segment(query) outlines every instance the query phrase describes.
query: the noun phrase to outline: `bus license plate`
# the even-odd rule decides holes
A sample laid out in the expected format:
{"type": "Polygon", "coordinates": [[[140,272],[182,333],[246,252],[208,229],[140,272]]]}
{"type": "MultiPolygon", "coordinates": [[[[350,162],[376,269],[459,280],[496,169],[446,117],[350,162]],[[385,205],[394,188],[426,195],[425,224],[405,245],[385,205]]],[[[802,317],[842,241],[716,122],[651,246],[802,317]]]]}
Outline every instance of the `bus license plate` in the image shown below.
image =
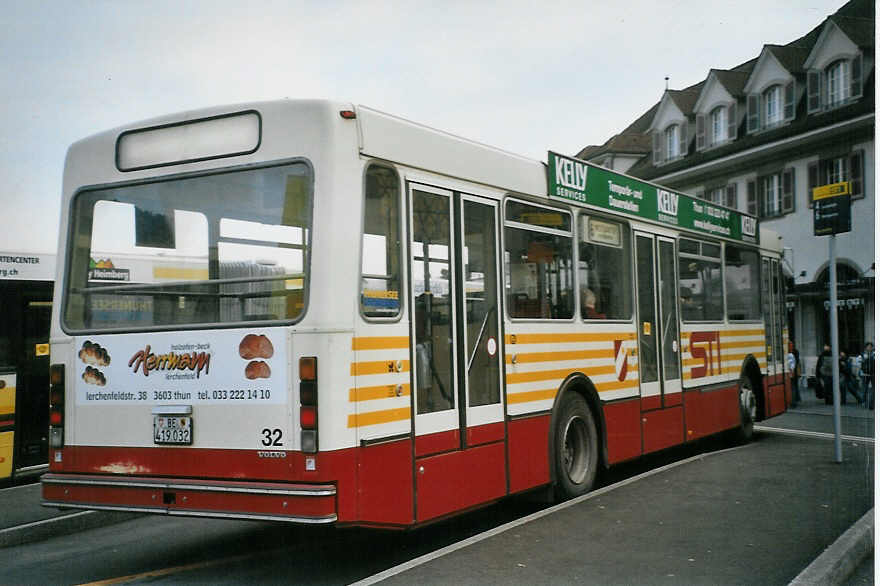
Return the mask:
{"type": "Polygon", "coordinates": [[[154,429],[154,444],[179,444],[188,445],[192,444],[192,417],[186,416],[162,415],[154,415],[153,425],[154,429]]]}

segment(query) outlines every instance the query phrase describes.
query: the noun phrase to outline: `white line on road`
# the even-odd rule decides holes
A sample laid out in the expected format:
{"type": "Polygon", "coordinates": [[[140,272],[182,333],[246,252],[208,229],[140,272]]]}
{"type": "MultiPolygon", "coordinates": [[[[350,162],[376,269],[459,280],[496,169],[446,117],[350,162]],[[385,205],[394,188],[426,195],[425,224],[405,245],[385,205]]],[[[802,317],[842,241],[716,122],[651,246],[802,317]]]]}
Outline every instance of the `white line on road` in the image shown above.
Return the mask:
{"type": "MultiPolygon", "coordinates": [[[[835,435],[831,433],[818,432],[761,426],[755,426],[753,428],[757,431],[782,434],[816,438],[823,439],[834,439],[835,435]]],[[[875,444],[875,439],[861,436],[841,435],[842,441],[848,441],[875,444]]]]}

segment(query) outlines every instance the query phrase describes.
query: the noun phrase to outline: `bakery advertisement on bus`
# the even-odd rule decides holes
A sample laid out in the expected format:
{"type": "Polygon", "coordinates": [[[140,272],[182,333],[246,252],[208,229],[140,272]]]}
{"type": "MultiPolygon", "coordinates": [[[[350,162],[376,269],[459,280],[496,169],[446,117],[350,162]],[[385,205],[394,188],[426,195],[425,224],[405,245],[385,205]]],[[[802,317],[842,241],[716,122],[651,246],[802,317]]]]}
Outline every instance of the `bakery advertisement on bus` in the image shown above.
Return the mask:
{"type": "Polygon", "coordinates": [[[752,216],[690,196],[659,187],[585,162],[552,152],[548,153],[547,177],[549,197],[572,203],[590,205],[648,220],[729,239],[758,244],[757,220],[752,216]]]}
{"type": "Polygon", "coordinates": [[[114,404],[162,404],[183,402],[189,404],[282,404],[287,402],[286,336],[281,332],[269,329],[239,329],[210,332],[95,336],[76,337],[75,379],[77,405],[114,404]]]}

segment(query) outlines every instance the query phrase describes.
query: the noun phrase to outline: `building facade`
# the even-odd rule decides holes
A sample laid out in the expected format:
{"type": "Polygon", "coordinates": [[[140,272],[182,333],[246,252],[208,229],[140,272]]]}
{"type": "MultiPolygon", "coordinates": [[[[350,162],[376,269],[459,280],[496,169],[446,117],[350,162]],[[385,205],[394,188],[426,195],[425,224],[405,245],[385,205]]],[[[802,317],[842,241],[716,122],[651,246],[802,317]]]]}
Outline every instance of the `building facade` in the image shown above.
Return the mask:
{"type": "Polygon", "coordinates": [[[857,354],[866,341],[874,341],[875,181],[874,2],[867,0],[852,0],[807,34],[787,45],[765,45],[757,57],[730,70],[712,69],[701,83],[682,90],[666,90],[657,104],[604,145],[584,147],[577,157],[758,216],[762,223],[782,236],[784,245],[789,335],[801,352],[809,375],[823,344],[830,341],[829,264],[829,236],[814,236],[812,192],[815,187],[847,181],[852,192],[852,231],[836,235],[839,335],[840,350],[857,354]]]}

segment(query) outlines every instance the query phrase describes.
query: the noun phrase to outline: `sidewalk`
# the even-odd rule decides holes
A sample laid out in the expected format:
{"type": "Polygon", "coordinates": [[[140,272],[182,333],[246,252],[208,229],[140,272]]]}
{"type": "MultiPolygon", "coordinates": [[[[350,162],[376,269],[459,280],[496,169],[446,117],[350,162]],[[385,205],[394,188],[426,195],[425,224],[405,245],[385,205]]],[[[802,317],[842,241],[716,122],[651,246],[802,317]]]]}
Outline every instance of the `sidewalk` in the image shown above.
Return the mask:
{"type": "MultiPolygon", "coordinates": [[[[754,442],[744,447],[702,455],[665,469],[661,468],[611,490],[602,489],[497,529],[486,538],[475,540],[364,580],[364,584],[501,584],[789,584],[862,518],[874,522],[867,512],[873,508],[874,445],[845,441],[843,464],[832,463],[828,440],[766,432],[758,432],[754,442]]],[[[833,566],[839,567],[844,555],[836,555],[833,566]]],[[[801,583],[827,583],[820,578],[801,583]]]]}

